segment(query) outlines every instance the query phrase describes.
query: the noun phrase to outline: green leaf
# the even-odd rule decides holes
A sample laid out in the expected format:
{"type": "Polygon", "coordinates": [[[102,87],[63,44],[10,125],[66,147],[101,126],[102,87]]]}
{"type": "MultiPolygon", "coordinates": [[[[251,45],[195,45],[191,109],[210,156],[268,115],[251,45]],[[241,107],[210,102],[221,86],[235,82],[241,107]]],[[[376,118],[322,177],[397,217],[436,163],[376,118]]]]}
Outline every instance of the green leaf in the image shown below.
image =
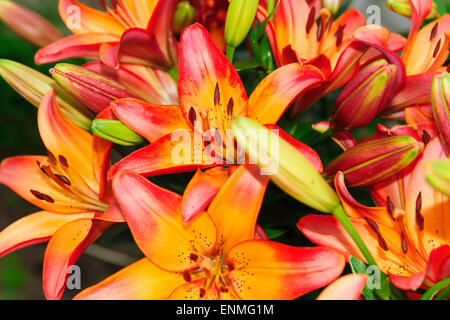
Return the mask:
{"type": "Polygon", "coordinates": [[[284,230],[280,230],[269,227],[264,227],[263,229],[269,239],[274,239],[278,237],[279,237],[287,232],[287,230],[283,229],[284,230]]]}
{"type": "MultiPolygon", "coordinates": [[[[368,269],[367,271],[368,266],[362,261],[354,256],[350,256],[349,258],[349,262],[353,273],[358,274],[368,274],[368,269]]],[[[362,292],[362,294],[366,300],[377,300],[377,298],[375,294],[375,290],[369,288],[367,282],[366,285],[362,292]]]]}
{"type": "Polygon", "coordinates": [[[257,62],[246,60],[240,60],[242,61],[237,61],[233,63],[233,65],[238,72],[251,69],[264,68],[262,65],[257,63],[257,62]]]}

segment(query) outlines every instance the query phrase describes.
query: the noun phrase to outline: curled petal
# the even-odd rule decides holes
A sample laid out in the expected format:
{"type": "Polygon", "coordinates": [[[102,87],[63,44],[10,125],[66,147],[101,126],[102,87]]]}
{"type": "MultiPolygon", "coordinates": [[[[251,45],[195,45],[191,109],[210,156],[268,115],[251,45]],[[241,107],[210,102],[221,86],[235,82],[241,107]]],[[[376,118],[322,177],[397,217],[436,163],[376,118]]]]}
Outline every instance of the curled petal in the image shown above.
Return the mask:
{"type": "Polygon", "coordinates": [[[359,300],[362,298],[361,293],[366,283],[368,276],[364,274],[349,274],[339,278],[324,289],[320,294],[316,300],[359,300]]]}

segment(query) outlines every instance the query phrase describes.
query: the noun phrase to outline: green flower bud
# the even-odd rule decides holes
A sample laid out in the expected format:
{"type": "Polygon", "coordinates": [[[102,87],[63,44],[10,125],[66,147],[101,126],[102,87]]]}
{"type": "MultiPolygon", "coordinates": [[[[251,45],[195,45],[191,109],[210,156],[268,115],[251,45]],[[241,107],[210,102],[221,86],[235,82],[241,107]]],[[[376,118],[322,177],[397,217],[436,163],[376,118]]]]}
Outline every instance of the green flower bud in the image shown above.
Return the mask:
{"type": "Polygon", "coordinates": [[[190,1],[182,1],[177,4],[174,15],[173,22],[173,29],[174,33],[179,34],[186,27],[192,24],[195,20],[195,8],[188,2],[190,1]]]}
{"type": "Polygon", "coordinates": [[[226,44],[230,47],[235,48],[239,46],[244,40],[248,33],[252,25],[255,18],[258,6],[259,0],[231,0],[229,6],[226,19],[225,28],[225,38],[226,44]]]}
{"type": "Polygon", "coordinates": [[[141,136],[137,134],[125,125],[119,120],[99,119],[95,119],[92,123],[91,129],[93,133],[99,137],[117,144],[125,146],[131,146],[140,144],[145,141],[141,136]]]}

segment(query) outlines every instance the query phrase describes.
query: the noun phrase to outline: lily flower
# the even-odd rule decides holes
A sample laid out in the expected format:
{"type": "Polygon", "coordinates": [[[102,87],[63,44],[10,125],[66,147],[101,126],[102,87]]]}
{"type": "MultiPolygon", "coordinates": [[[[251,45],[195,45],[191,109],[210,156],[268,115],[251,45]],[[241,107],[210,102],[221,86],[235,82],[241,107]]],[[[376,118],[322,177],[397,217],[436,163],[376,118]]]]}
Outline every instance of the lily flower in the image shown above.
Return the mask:
{"type": "MultiPolygon", "coordinates": [[[[401,186],[405,189],[404,207],[400,206],[394,202],[396,194],[388,194],[385,199],[385,206],[371,207],[365,206],[357,202],[350,194],[345,186],[343,173],[338,173],[335,178],[335,186],[345,210],[374,257],[377,264],[383,272],[389,274],[392,283],[403,290],[415,290],[422,286],[428,287],[450,276],[450,271],[448,267],[450,259],[450,251],[449,224],[445,222],[446,217],[444,213],[448,212],[449,201],[448,197],[433,189],[425,180],[425,165],[429,160],[445,158],[445,151],[437,136],[427,143],[420,159],[415,164],[406,183],[401,186]]],[[[309,215],[299,220],[298,228],[312,241],[317,244],[334,248],[347,255],[352,255],[364,260],[364,258],[334,217],[321,215],[309,215]]]]}
{"type": "MultiPolygon", "coordinates": [[[[321,87],[312,90],[303,96],[292,110],[293,114],[299,114],[320,98],[342,86],[352,79],[359,69],[360,64],[364,65],[380,57],[380,52],[398,68],[398,74],[395,81],[398,87],[402,88],[404,84],[404,69],[398,56],[393,53],[403,48],[404,40],[401,36],[391,33],[386,29],[377,25],[365,25],[365,16],[353,9],[349,9],[339,17],[335,19],[328,9],[322,7],[321,1],[291,0],[282,0],[272,20],[267,23],[266,31],[277,65],[281,66],[293,62],[298,62],[304,65],[314,65],[324,72],[326,80],[321,87]],[[319,23],[315,22],[319,17],[319,23]]],[[[259,8],[259,20],[264,20],[268,15],[264,8],[259,8]]]]}
{"type": "Polygon", "coordinates": [[[106,12],[89,7],[75,0],[59,0],[59,13],[66,25],[74,34],[51,44],[38,51],[34,57],[37,64],[49,63],[64,59],[77,57],[90,58],[98,58],[109,67],[118,68],[120,63],[134,63],[143,64],[168,70],[177,64],[177,44],[172,29],[173,15],[177,1],[173,0],[161,1],[157,0],[147,1],[111,1],[112,6],[107,6],[105,1],[99,1],[106,12]]]}
{"type": "Polygon", "coordinates": [[[237,154],[231,130],[231,121],[238,116],[248,117],[262,124],[275,124],[293,100],[306,89],[318,84],[323,80],[323,73],[314,66],[304,66],[294,63],[278,69],[263,80],[248,99],[241,80],[235,69],[202,26],[196,24],[186,28],[181,35],[180,46],[180,68],[178,89],[180,106],[157,106],[135,99],[120,99],[111,104],[112,111],[123,123],[141,136],[148,140],[151,144],[131,154],[115,164],[109,172],[110,179],[121,170],[130,170],[146,176],[161,174],[191,171],[198,169],[217,166],[227,166],[236,164],[237,154]]]}
{"type": "Polygon", "coordinates": [[[368,276],[364,274],[348,274],[339,278],[329,285],[321,292],[317,298],[317,300],[361,300],[362,296],[361,293],[365,286],[368,278],[368,276]]]}
{"type": "Polygon", "coordinates": [[[123,171],[114,178],[112,185],[113,191],[129,225],[135,241],[146,257],[118,272],[100,283],[81,292],[74,299],[259,299],[292,299],[328,284],[337,278],[341,273],[345,264],[344,258],[333,249],[323,248],[303,248],[290,246],[267,240],[255,240],[255,230],[256,222],[268,180],[269,178],[259,175],[257,166],[241,165],[230,177],[214,199],[206,212],[199,215],[187,225],[183,225],[181,211],[182,197],[176,193],[160,188],[138,174],[128,171],[123,171]]]}
{"type": "Polygon", "coordinates": [[[411,23],[409,36],[401,56],[407,75],[405,87],[395,95],[389,105],[385,109],[383,113],[388,114],[402,111],[405,107],[409,107],[407,113],[421,113],[420,105],[431,104],[430,92],[433,79],[436,74],[446,70],[444,65],[448,57],[450,40],[450,14],[446,14],[421,28],[421,26],[432,10],[432,0],[420,0],[418,1],[410,1],[411,5],[411,23]],[[414,107],[419,104],[418,108],[414,107]]]}
{"type": "Polygon", "coordinates": [[[56,99],[55,91],[51,90],[44,96],[38,110],[38,127],[49,156],[20,156],[4,159],[0,166],[0,183],[6,185],[23,198],[43,210],[21,218],[0,232],[0,257],[23,247],[47,241],[48,243],[44,258],[43,273],[43,284],[45,296],[49,299],[59,299],[63,294],[68,269],[85,249],[106,229],[114,222],[124,221],[119,208],[111,198],[105,178],[108,165],[106,160],[109,152],[106,144],[96,140],[87,132],[77,126],[62,114],[56,99]]]}

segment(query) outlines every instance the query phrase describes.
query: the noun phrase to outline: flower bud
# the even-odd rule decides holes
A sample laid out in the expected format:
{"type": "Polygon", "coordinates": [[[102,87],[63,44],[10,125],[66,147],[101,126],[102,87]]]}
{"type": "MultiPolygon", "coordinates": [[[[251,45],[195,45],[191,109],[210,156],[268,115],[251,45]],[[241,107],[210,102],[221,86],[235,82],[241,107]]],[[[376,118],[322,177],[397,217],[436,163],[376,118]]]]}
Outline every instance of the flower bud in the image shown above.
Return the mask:
{"type": "Polygon", "coordinates": [[[333,15],[337,13],[340,7],[342,0],[323,0],[322,3],[323,3],[323,7],[329,10],[332,15],[333,13],[333,15]]]}
{"type": "Polygon", "coordinates": [[[173,29],[174,33],[179,34],[180,34],[183,29],[188,26],[195,22],[195,8],[188,2],[190,1],[182,1],[177,4],[174,15],[173,22],[173,29]]]}
{"type": "MultiPolygon", "coordinates": [[[[411,4],[410,0],[386,0],[386,4],[388,8],[397,13],[403,16],[410,18],[412,14],[411,5],[411,4]]],[[[437,4],[433,0],[432,3],[432,7],[430,12],[426,19],[429,19],[439,17],[439,12],[437,4]]]]}
{"type": "Polygon", "coordinates": [[[62,33],[47,20],[38,14],[12,1],[4,0],[0,0],[0,20],[14,32],[27,41],[39,47],[43,47],[60,39],[63,37],[62,33]]]}
{"type": "Polygon", "coordinates": [[[432,83],[431,92],[431,100],[433,112],[436,124],[439,130],[439,134],[442,142],[448,155],[450,155],[450,112],[449,108],[450,104],[450,75],[447,71],[443,73],[435,76],[432,83]]]}
{"type": "Polygon", "coordinates": [[[359,186],[368,186],[379,182],[395,174],[403,169],[413,162],[423,149],[424,144],[409,136],[396,136],[386,138],[372,139],[356,145],[346,151],[328,164],[324,171],[324,177],[329,180],[332,180],[334,176],[338,171],[342,171],[345,177],[345,181],[347,185],[352,187],[359,186]]]}
{"type": "Polygon", "coordinates": [[[334,211],[339,205],[339,198],[335,192],[314,167],[310,161],[298,150],[291,144],[279,136],[274,130],[270,130],[247,118],[237,117],[232,121],[232,127],[235,138],[239,147],[244,149],[250,159],[250,163],[255,163],[261,168],[265,168],[269,167],[274,170],[270,173],[270,179],[284,191],[299,201],[321,212],[330,213],[334,211]],[[273,148],[273,141],[278,141],[278,148],[273,148]]]}
{"type": "Polygon", "coordinates": [[[259,0],[231,0],[229,6],[226,19],[225,26],[225,41],[228,46],[234,48],[238,47],[244,40],[248,33],[252,25],[255,18],[258,6],[259,0]]]}
{"type": "Polygon", "coordinates": [[[99,137],[117,144],[125,146],[131,146],[140,144],[144,142],[144,139],[118,120],[102,119],[94,119],[92,123],[91,129],[93,133],[99,137]]]}
{"type": "Polygon", "coordinates": [[[389,64],[383,58],[370,64],[361,70],[358,75],[347,84],[337,99],[330,119],[331,128],[335,131],[342,131],[351,130],[362,127],[371,122],[373,118],[381,112],[390,97],[391,91],[397,68],[395,65],[389,64]]]}
{"type": "Polygon", "coordinates": [[[79,66],[64,63],[60,63],[50,70],[51,75],[56,82],[76,99],[91,110],[97,113],[109,106],[112,101],[122,98],[133,97],[136,96],[131,93],[121,84],[111,78],[102,75],[95,72],[79,66]]]}
{"type": "Polygon", "coordinates": [[[444,160],[438,160],[430,161],[425,164],[425,176],[427,181],[432,187],[450,197],[450,159],[444,160]]]}
{"type": "Polygon", "coordinates": [[[74,99],[51,78],[33,69],[19,63],[10,60],[0,59],[0,76],[16,91],[35,107],[39,107],[42,98],[52,89],[56,89],[56,98],[60,106],[63,113],[72,121],[82,129],[89,130],[93,116],[90,111],[74,99]]]}

